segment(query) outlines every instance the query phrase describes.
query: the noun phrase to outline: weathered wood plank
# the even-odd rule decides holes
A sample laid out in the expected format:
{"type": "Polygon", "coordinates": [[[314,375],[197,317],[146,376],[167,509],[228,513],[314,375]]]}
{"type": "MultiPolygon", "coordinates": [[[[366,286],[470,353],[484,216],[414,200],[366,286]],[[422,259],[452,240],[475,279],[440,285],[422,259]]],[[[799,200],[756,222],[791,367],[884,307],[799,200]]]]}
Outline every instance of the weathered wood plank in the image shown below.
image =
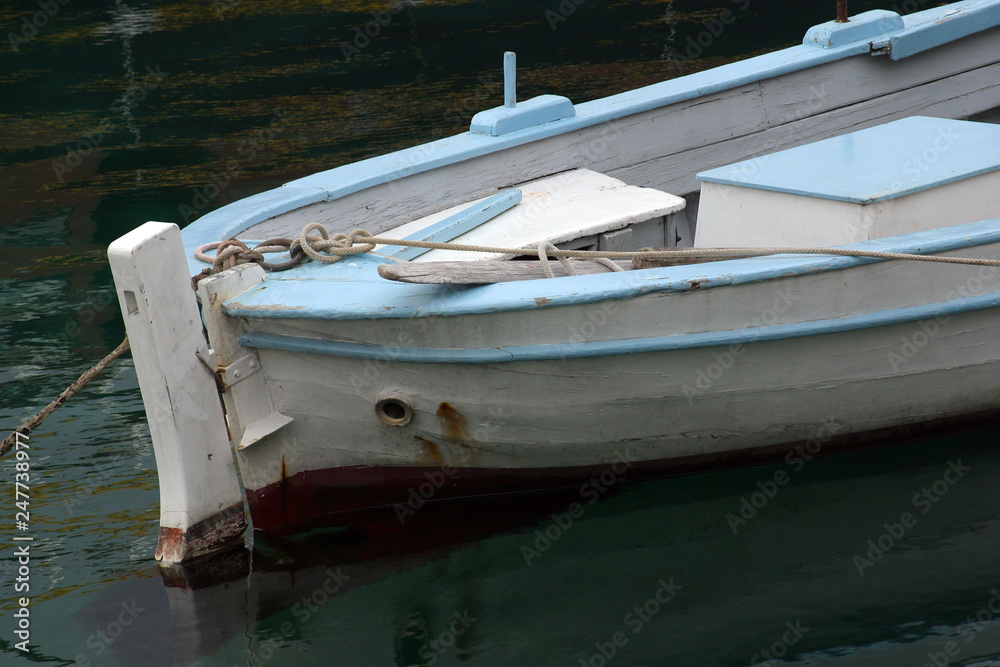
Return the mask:
{"type": "Polygon", "coordinates": [[[175,224],[148,222],[110,244],[108,254],[132,350],[154,448],[160,491],[160,535],[155,558],[165,563],[180,563],[226,549],[241,536],[247,525],[240,486],[213,371],[203,362],[211,357],[202,330],[201,314],[192,295],[180,230],[175,224]]]}
{"type": "Polygon", "coordinates": [[[857,104],[816,116],[807,117],[752,135],[738,137],[724,143],[703,146],[693,150],[605,172],[609,175],[635,185],[655,188],[680,195],[697,192],[700,186],[694,175],[699,171],[801,145],[829,137],[918,114],[948,118],[961,118],[1000,106],[1000,63],[857,104]]]}
{"type": "MultiPolygon", "coordinates": [[[[746,258],[749,255],[743,254],[733,254],[731,255],[717,255],[709,257],[638,257],[631,260],[634,269],[643,269],[687,265],[746,258]]],[[[687,250],[687,248],[656,248],[655,250],[666,253],[687,250]]]]}
{"type": "Polygon", "coordinates": [[[884,57],[852,58],[765,80],[760,83],[760,90],[769,126],[775,126],[802,118],[869,101],[1000,62],[1000,51],[996,47],[997,31],[988,31],[967,38],[950,46],[948,51],[936,51],[928,57],[891,61],[884,57]]]}
{"type": "MultiPolygon", "coordinates": [[[[536,260],[481,260],[477,261],[451,261],[387,264],[378,266],[378,273],[382,278],[401,282],[425,284],[459,284],[470,285],[541,279],[546,277],[541,262],[536,260]]],[[[637,258],[630,260],[615,260],[616,264],[624,270],[664,267],[737,259],[746,255],[731,255],[708,257],[673,257],[637,258]]],[[[578,275],[606,273],[612,270],[596,261],[570,259],[570,263],[578,275]]],[[[552,259],[549,263],[555,278],[570,275],[558,260],[552,259]]],[[[677,248],[657,248],[664,253],[675,252],[677,248]]]]}
{"type": "MultiPolygon", "coordinates": [[[[378,272],[381,277],[391,280],[402,282],[428,284],[460,284],[469,285],[541,279],[547,277],[540,261],[519,261],[481,260],[479,261],[451,261],[387,264],[378,266],[378,272]]],[[[597,262],[582,260],[569,260],[577,274],[586,274],[609,273],[611,269],[597,262]]],[[[552,259],[549,263],[555,277],[565,277],[570,275],[558,260],[552,259]]],[[[616,262],[623,270],[632,270],[632,262],[627,260],[616,262]]]]}

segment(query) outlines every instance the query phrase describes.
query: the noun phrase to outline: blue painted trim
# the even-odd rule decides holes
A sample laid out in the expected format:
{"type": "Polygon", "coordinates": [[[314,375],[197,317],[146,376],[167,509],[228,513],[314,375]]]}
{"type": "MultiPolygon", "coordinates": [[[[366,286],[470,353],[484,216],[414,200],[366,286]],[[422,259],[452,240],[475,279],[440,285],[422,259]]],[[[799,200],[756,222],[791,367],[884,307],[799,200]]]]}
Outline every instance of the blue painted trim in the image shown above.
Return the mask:
{"type": "Polygon", "coordinates": [[[809,336],[816,336],[905,323],[938,317],[950,316],[1000,306],[1000,292],[936,303],[825,320],[722,331],[620,340],[513,346],[501,348],[471,348],[467,349],[390,347],[262,333],[247,333],[240,336],[240,344],[247,347],[273,349],[362,359],[427,363],[493,364],[520,361],[542,361],[649,353],[707,347],[741,345],[809,336]]]}
{"type": "Polygon", "coordinates": [[[258,332],[253,332],[240,335],[240,344],[247,347],[282,350],[291,352],[308,353],[363,359],[412,362],[417,363],[467,363],[472,364],[501,363],[515,360],[511,353],[499,348],[462,349],[456,348],[412,348],[397,346],[384,346],[307,338],[258,332]]]}
{"type": "MultiPolygon", "coordinates": [[[[436,242],[449,242],[492,219],[516,205],[523,199],[520,189],[507,189],[457,213],[450,216],[416,233],[406,237],[404,240],[436,242]]],[[[406,247],[391,256],[409,261],[428,252],[429,248],[406,247]]]]}
{"type": "Polygon", "coordinates": [[[967,2],[959,2],[933,8],[904,17],[906,29],[891,36],[888,41],[891,60],[899,60],[975,33],[987,30],[1000,25],[1000,4],[993,0],[974,0],[967,2]]]}
{"type": "Polygon", "coordinates": [[[831,48],[858,41],[872,41],[874,37],[886,39],[890,34],[904,29],[903,19],[895,12],[884,10],[872,10],[850,18],[848,23],[839,23],[831,21],[812,27],[803,38],[803,44],[825,48],[831,48]]]}
{"type": "MultiPolygon", "coordinates": [[[[866,258],[787,254],[672,267],[465,287],[409,284],[385,280],[377,275],[378,258],[358,256],[337,264],[303,266],[293,272],[269,274],[265,283],[223,304],[229,315],[251,318],[314,319],[383,319],[462,315],[537,309],[599,302],[661,292],[679,292],[775,279],[849,268],[879,261],[866,258]]],[[[849,248],[903,253],[932,254],[1000,242],[1000,218],[843,246],[849,248]]]]}
{"type": "Polygon", "coordinates": [[[501,106],[477,113],[471,121],[470,132],[474,134],[481,134],[496,137],[553,122],[574,116],[576,112],[573,103],[566,97],[554,95],[541,95],[513,106],[501,106]]]}
{"type": "Polygon", "coordinates": [[[194,258],[195,249],[204,244],[227,239],[233,237],[256,224],[290,211],[325,200],[327,193],[322,188],[286,185],[251,196],[227,205],[200,218],[182,231],[182,236],[191,274],[195,275],[208,266],[194,258]],[[224,219],[228,225],[223,229],[223,225],[212,222],[219,219],[224,219]]]}
{"type": "Polygon", "coordinates": [[[503,64],[504,86],[504,107],[516,107],[516,55],[513,51],[504,52],[503,64]]]}

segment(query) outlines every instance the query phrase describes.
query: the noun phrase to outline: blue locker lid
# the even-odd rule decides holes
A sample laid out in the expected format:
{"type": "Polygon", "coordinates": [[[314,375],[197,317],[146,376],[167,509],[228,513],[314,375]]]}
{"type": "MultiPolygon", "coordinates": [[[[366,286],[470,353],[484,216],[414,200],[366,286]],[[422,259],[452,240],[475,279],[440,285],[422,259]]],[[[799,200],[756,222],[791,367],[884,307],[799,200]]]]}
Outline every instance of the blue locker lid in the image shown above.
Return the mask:
{"type": "Polygon", "coordinates": [[[1000,125],[925,117],[912,117],[699,173],[696,178],[703,181],[865,204],[887,200],[1000,169],[1000,125]]]}

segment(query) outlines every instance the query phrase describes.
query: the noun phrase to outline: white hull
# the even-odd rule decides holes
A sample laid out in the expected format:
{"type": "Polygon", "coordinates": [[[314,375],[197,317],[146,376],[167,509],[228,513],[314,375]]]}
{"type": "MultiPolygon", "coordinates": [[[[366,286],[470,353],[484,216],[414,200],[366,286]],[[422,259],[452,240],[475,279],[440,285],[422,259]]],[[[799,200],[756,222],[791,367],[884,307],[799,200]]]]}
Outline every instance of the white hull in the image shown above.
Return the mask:
{"type": "MultiPolygon", "coordinates": [[[[291,338],[349,340],[390,346],[403,339],[409,348],[435,347],[504,348],[521,344],[587,343],[744,330],[739,343],[577,358],[572,344],[562,348],[568,358],[479,364],[416,363],[259,348],[258,352],[274,409],[294,419],[265,445],[250,447],[242,455],[246,488],[257,489],[300,471],[339,466],[443,466],[464,468],[519,469],[608,465],[626,450],[635,462],[718,455],[753,448],[822,440],[996,410],[1000,397],[996,307],[830,333],[761,340],[776,327],[788,327],[953,299],[958,295],[987,296],[1000,288],[1000,269],[896,262],[774,280],[546,310],[443,319],[340,322],[255,321],[246,325],[291,338]],[[373,407],[385,391],[408,398],[414,417],[404,428],[382,424],[373,407]],[[445,402],[466,422],[461,429],[441,413],[445,402]]],[[[1000,243],[964,251],[963,255],[1000,256],[1000,243]]]]}

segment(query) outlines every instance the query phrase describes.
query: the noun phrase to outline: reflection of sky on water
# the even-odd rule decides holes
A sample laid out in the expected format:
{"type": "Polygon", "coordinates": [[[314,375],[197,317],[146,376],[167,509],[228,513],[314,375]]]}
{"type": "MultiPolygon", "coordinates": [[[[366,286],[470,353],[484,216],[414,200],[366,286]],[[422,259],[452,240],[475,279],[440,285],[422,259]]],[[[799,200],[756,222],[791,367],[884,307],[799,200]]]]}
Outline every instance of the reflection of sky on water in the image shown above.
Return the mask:
{"type": "Polygon", "coordinates": [[[105,43],[121,37],[127,40],[141,34],[158,30],[155,24],[159,17],[159,12],[147,9],[133,9],[120,0],[117,0],[115,8],[108,13],[111,17],[108,23],[99,26],[94,30],[100,38],[97,43],[105,43]]]}
{"type": "MultiPolygon", "coordinates": [[[[157,12],[146,9],[133,9],[121,0],[116,0],[115,9],[109,12],[112,17],[109,23],[98,27],[95,32],[102,37],[98,43],[106,43],[121,36],[123,67],[125,74],[125,90],[118,99],[120,113],[129,131],[134,136],[130,147],[136,147],[141,139],[141,133],[132,114],[136,104],[136,92],[138,88],[133,60],[132,41],[135,36],[157,30],[155,25],[159,16],[157,12]]],[[[136,170],[136,181],[141,182],[141,170],[136,170]]]]}

